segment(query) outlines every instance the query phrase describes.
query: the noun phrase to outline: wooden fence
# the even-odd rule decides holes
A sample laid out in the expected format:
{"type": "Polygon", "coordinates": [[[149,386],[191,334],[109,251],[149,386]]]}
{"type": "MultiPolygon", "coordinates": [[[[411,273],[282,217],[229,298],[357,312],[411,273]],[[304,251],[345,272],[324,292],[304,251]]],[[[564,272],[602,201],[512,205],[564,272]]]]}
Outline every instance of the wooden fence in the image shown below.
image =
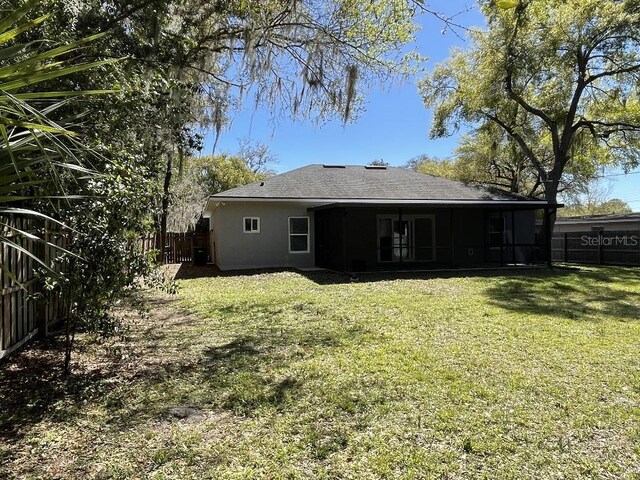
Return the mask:
{"type": "MultiPolygon", "coordinates": [[[[165,246],[166,244],[164,263],[177,263],[190,262],[194,261],[193,255],[194,249],[201,248],[205,250],[205,261],[209,261],[209,234],[205,232],[191,232],[183,233],[167,232],[165,240],[165,246]]],[[[161,244],[160,233],[143,238],[141,241],[141,246],[144,254],[155,250],[159,253],[157,259],[159,262],[160,248],[161,244]]]]}
{"type": "Polygon", "coordinates": [[[631,266],[640,266],[640,231],[605,231],[599,232],[595,231],[555,233],[552,240],[552,255],[553,261],[587,264],[631,266]]]}
{"type": "MultiPolygon", "coordinates": [[[[32,253],[48,265],[55,264],[54,259],[61,253],[53,245],[65,247],[68,239],[49,224],[36,224],[33,219],[2,217],[0,219],[0,235],[14,243],[20,248],[13,248],[5,243],[0,244],[0,263],[3,267],[0,271],[0,312],[2,316],[0,323],[0,359],[9,355],[37,335],[46,336],[51,326],[60,321],[65,319],[68,313],[68,303],[58,294],[44,291],[42,283],[36,274],[38,263],[25,252],[32,253]],[[38,226],[49,245],[29,239],[25,233],[35,233],[38,226]]],[[[204,261],[208,260],[209,233],[168,233],[166,239],[165,263],[193,262],[193,252],[198,249],[205,254],[204,261]]],[[[141,246],[144,252],[159,251],[160,235],[154,235],[141,240],[141,246]]]]}
{"type": "MultiPolygon", "coordinates": [[[[32,220],[22,218],[0,217],[0,232],[3,237],[16,244],[19,248],[13,248],[5,243],[0,244],[0,263],[3,267],[0,271],[0,310],[2,317],[0,324],[0,358],[9,355],[38,334],[46,335],[50,326],[66,317],[68,309],[63,299],[54,294],[43,294],[42,284],[36,276],[37,262],[25,252],[31,252],[46,263],[54,259],[59,252],[54,248],[29,239],[25,233],[34,233],[36,223],[32,220]]],[[[65,237],[51,229],[49,224],[41,226],[47,241],[55,245],[64,246],[66,242],[65,237]]]]}

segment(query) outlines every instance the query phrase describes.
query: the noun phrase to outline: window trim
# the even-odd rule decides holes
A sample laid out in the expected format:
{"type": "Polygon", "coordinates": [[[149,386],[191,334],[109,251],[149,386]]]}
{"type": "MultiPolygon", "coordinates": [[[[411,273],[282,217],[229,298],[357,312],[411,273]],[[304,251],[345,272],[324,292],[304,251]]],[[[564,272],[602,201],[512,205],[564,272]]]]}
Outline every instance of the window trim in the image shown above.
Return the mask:
{"type": "Polygon", "coordinates": [[[248,234],[260,234],[261,232],[261,221],[260,217],[243,217],[242,219],[243,233],[248,234]],[[246,227],[246,220],[250,220],[252,225],[250,226],[253,226],[253,220],[257,220],[257,229],[255,230],[247,230],[246,227]]]}
{"type": "Polygon", "coordinates": [[[288,243],[288,254],[310,254],[310,216],[290,216],[287,221],[288,227],[288,235],[287,239],[288,243]],[[307,239],[307,249],[304,251],[291,251],[291,236],[305,236],[307,239]],[[306,219],[307,223],[307,233],[303,234],[291,233],[291,219],[306,219]]]}

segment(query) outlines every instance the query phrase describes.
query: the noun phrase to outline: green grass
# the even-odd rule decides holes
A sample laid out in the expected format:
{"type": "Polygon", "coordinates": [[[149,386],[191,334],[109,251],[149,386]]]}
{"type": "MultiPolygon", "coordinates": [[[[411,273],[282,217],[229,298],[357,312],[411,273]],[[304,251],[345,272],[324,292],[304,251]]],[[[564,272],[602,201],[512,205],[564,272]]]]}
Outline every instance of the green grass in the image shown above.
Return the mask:
{"type": "MultiPolygon", "coordinates": [[[[288,272],[182,280],[177,301],[156,298],[150,316],[134,322],[128,343],[97,346],[83,339],[76,381],[62,384],[44,408],[33,407],[0,414],[0,420],[15,427],[0,445],[0,477],[75,478],[85,475],[101,478],[251,479],[324,478],[640,478],[640,271],[620,268],[583,268],[450,278],[364,276],[357,283],[330,273],[299,274],[288,272]],[[176,418],[168,409],[179,406],[191,407],[192,417],[176,418]]],[[[26,366],[18,363],[0,374],[16,373],[26,366]]],[[[6,388],[0,400],[7,402],[6,388]]]]}

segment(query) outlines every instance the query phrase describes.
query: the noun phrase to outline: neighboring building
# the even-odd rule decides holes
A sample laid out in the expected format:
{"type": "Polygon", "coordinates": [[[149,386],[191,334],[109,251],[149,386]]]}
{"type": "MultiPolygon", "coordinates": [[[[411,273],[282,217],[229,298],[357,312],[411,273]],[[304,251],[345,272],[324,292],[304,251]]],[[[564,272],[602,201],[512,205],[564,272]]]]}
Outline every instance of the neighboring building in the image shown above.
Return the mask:
{"type": "Polygon", "coordinates": [[[554,230],[555,234],[569,233],[574,232],[588,232],[595,231],[612,232],[629,231],[640,232],[640,212],[635,213],[606,215],[597,215],[577,217],[560,217],[556,219],[554,230]]]}
{"type": "Polygon", "coordinates": [[[214,195],[209,198],[205,215],[211,218],[211,257],[221,270],[279,267],[311,268],[316,267],[348,272],[393,270],[462,268],[541,263],[548,262],[546,240],[535,242],[535,211],[556,208],[543,201],[392,167],[310,165],[280,175],[214,195]]]}
{"type": "Polygon", "coordinates": [[[552,244],[552,257],[554,261],[585,264],[640,266],[640,213],[631,213],[627,214],[599,215],[577,217],[557,218],[554,229],[554,234],[552,244]]]}

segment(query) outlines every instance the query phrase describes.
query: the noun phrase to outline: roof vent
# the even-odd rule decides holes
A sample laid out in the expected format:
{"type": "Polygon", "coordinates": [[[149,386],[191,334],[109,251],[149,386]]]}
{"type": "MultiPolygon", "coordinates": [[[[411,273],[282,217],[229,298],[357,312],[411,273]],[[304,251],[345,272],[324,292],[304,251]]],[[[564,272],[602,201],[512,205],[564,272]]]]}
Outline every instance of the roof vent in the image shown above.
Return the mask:
{"type": "Polygon", "coordinates": [[[365,169],[376,170],[386,170],[387,168],[386,166],[380,165],[367,165],[366,164],[365,169]]]}
{"type": "Polygon", "coordinates": [[[323,164],[323,168],[340,168],[344,169],[345,167],[345,165],[331,165],[323,164]]]}
{"type": "Polygon", "coordinates": [[[264,186],[265,182],[264,184],[264,181],[261,181],[260,184],[260,186],[264,186]]]}

